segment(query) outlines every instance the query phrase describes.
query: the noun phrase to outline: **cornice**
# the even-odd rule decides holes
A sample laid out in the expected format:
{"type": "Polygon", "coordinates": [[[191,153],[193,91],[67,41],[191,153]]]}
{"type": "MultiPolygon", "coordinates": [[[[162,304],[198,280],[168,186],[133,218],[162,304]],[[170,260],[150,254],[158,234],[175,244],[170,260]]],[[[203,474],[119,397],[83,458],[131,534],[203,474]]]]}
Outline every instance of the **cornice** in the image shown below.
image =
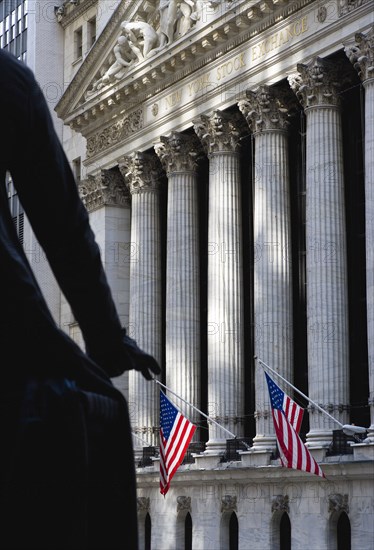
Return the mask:
{"type": "MultiPolygon", "coordinates": [[[[194,29],[155,56],[137,65],[120,81],[98,92],[68,113],[71,99],[83,95],[82,83],[89,84],[86,80],[97,60],[97,51],[103,51],[113,37],[114,30],[123,18],[128,4],[123,1],[113,15],[94,48],[89,54],[62,98],[56,108],[58,115],[75,130],[85,135],[87,126],[117,105],[126,108],[129,104],[133,107],[165,89],[252,38],[258,35],[279,21],[288,17],[315,0],[298,0],[289,4],[286,0],[271,0],[267,2],[259,1],[255,6],[247,0],[233,2],[227,12],[221,14],[211,25],[194,29]]],[[[128,12],[126,16],[128,20],[131,16],[128,12]]]]}
{"type": "Polygon", "coordinates": [[[98,0],[82,0],[76,5],[71,4],[70,0],[66,0],[59,9],[62,11],[56,10],[56,15],[59,23],[64,29],[77,19],[87,10],[94,5],[97,4],[98,0]]]}
{"type": "MultiPolygon", "coordinates": [[[[120,23],[124,18],[125,12],[129,20],[136,15],[147,11],[146,6],[150,5],[150,0],[139,0],[139,2],[128,2],[128,0],[122,0],[121,2],[109,20],[105,28],[96,41],[93,48],[91,48],[84,61],[71,82],[68,86],[60,100],[56,105],[55,109],[59,117],[64,119],[72,103],[79,93],[82,86],[85,82],[95,64],[99,61],[103,53],[106,54],[110,45],[109,43],[112,37],[114,30],[119,27],[120,23]]],[[[89,2],[98,0],[85,0],[89,2]]]]}

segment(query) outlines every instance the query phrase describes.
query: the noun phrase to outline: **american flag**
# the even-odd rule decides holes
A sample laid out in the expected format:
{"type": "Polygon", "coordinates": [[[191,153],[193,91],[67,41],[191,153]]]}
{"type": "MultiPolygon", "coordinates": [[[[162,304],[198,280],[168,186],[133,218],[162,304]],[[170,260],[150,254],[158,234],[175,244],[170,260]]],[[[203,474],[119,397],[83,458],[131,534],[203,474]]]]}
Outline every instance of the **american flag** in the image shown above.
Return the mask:
{"type": "Polygon", "coordinates": [[[325,477],[320,467],[302,441],[298,434],[302,419],[303,409],[296,404],[292,399],[279,388],[267,373],[265,373],[268,386],[272,410],[273,421],[279,450],[281,463],[285,467],[300,470],[317,475],[325,479],[325,477]]]}
{"type": "Polygon", "coordinates": [[[169,489],[171,480],[183,460],[186,451],[197,427],[189,421],[171,402],[164,393],[160,390],[160,490],[161,494],[165,495],[169,489]]]}

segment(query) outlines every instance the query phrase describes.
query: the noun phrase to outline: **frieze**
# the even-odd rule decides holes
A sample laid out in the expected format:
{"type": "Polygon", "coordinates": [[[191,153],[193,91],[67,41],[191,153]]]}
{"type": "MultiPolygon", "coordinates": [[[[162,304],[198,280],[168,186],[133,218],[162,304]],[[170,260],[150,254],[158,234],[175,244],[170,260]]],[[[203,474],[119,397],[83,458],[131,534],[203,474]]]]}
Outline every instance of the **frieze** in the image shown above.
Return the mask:
{"type": "Polygon", "coordinates": [[[115,145],[124,140],[132,134],[142,129],[143,127],[143,110],[139,109],[127,115],[123,116],[122,118],[110,126],[87,138],[87,157],[89,158],[115,145]]]}
{"type": "MultiPolygon", "coordinates": [[[[239,16],[227,6],[225,18],[217,18],[217,23],[210,26],[205,33],[194,33],[194,41],[186,40],[171,51],[169,46],[151,54],[156,48],[147,49],[146,57],[142,49],[139,56],[151,59],[150,63],[137,71],[131,70],[132,79],[122,77],[127,71],[121,72],[127,66],[112,66],[117,62],[113,50],[108,59],[108,67],[102,65],[93,81],[98,82],[112,65],[109,81],[118,69],[119,79],[113,77],[115,86],[109,85],[112,89],[111,96],[107,94],[107,85],[102,88],[105,93],[105,100],[119,92],[127,102],[132,100],[138,102],[142,101],[168,87],[217,58],[217,45],[222,55],[267,29],[276,22],[278,16],[287,17],[311,2],[313,0],[301,0],[291,4],[274,2],[274,6],[266,16],[260,10],[261,16],[258,22],[253,16],[253,7],[249,8],[244,2],[239,16]]],[[[65,117],[73,98],[77,96],[77,89],[92,67],[99,52],[105,49],[114,30],[134,17],[121,3],[85,60],[71,84],[65,92],[56,109],[60,117],[65,117]]],[[[219,66],[211,76],[217,85],[229,80],[237,73],[239,74],[251,64],[251,48],[244,53],[240,53],[219,66]]],[[[277,49],[282,48],[288,41],[299,39],[305,31],[309,30],[308,21],[305,17],[290,21],[283,34],[276,37],[277,49]]],[[[93,90],[91,85],[92,95],[86,96],[81,107],[87,103],[87,122],[98,115],[102,116],[102,112],[91,113],[94,99],[101,103],[102,90],[93,90]]],[[[126,47],[125,64],[132,60],[131,67],[137,68],[139,60],[134,49],[126,47]]],[[[164,100],[166,108],[174,108],[175,102],[184,103],[186,98],[181,98],[181,92],[164,100]]],[[[201,82],[192,82],[187,91],[192,101],[201,88],[201,82]]],[[[82,108],[69,121],[82,115],[82,108]]],[[[263,48],[259,42],[259,54],[263,55],[263,48]]],[[[163,113],[163,105],[158,105],[159,113],[163,113]]],[[[267,56],[267,47],[265,43],[264,51],[267,56]]],[[[142,7],[138,13],[146,12],[142,7]]],[[[207,89],[209,82],[202,86],[207,89]]],[[[122,33],[118,36],[126,37],[122,33]]]]}
{"type": "Polygon", "coordinates": [[[372,1],[373,0],[337,0],[338,4],[338,13],[339,17],[341,17],[362,6],[372,1]]]}

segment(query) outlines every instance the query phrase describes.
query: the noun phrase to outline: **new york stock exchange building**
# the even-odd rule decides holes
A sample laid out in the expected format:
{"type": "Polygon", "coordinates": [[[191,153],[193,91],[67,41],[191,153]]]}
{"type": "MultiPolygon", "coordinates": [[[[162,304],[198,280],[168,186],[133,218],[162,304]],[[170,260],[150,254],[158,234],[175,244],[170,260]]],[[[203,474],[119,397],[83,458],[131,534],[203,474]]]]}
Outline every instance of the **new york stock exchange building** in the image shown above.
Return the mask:
{"type": "MultiPolygon", "coordinates": [[[[73,165],[81,170],[80,193],[88,209],[121,319],[141,347],[155,356],[164,369],[160,381],[182,399],[166,393],[198,428],[165,498],[159,493],[159,385],[132,371],[115,381],[128,397],[134,439],[141,548],[218,550],[225,549],[373,550],[374,538],[374,129],[374,6],[371,0],[233,0],[148,0],[116,1],[65,1],[55,13],[65,36],[64,64],[70,82],[55,109],[64,124],[63,145],[73,165]],[[300,435],[327,478],[280,466],[263,362],[310,399],[306,399],[274,374],[274,380],[306,409],[300,435]],[[366,427],[365,433],[344,433],[343,424],[366,427]]],[[[78,342],[80,335],[67,307],[62,308],[62,322],[78,342]]]]}

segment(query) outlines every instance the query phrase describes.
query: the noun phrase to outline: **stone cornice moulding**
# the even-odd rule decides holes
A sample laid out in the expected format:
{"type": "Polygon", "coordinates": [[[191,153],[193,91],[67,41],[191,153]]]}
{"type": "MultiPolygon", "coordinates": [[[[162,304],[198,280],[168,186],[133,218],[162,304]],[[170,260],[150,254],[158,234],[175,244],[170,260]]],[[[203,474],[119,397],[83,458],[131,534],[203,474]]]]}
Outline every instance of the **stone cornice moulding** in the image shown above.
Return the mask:
{"type": "MultiPolygon", "coordinates": [[[[126,103],[130,102],[131,106],[145,100],[216,59],[269,28],[279,20],[285,19],[302,8],[314,2],[314,0],[299,0],[290,4],[273,0],[274,8],[266,12],[260,9],[264,2],[258,1],[258,8],[249,5],[248,0],[244,0],[235,6],[234,2],[228,11],[218,17],[207,27],[196,27],[155,56],[135,65],[133,69],[120,81],[96,93],[84,103],[75,107],[69,112],[73,98],[83,97],[84,89],[89,83],[87,78],[94,65],[103,60],[107,55],[114,31],[120,24],[128,7],[124,0],[119,6],[95,44],[56,107],[57,115],[78,131],[108,108],[120,103],[122,108],[126,108],[126,103]],[[97,110],[92,116],[92,108],[97,110]],[[98,52],[106,51],[104,55],[98,52]]],[[[127,19],[131,19],[132,15],[127,13],[127,19]]]]}
{"type": "Polygon", "coordinates": [[[64,29],[83,14],[86,11],[94,5],[98,3],[98,0],[82,0],[76,5],[71,4],[70,0],[66,0],[60,7],[62,10],[61,14],[56,13],[58,21],[64,29]]]}
{"type": "Polygon", "coordinates": [[[103,60],[102,58],[107,55],[113,33],[119,27],[121,22],[124,18],[125,13],[127,13],[127,18],[130,19],[135,16],[138,11],[142,12],[141,5],[149,4],[149,0],[140,0],[132,2],[128,2],[128,0],[122,0],[121,2],[110,18],[102,33],[100,34],[95,43],[87,55],[84,61],[62,96],[60,100],[54,108],[60,118],[64,119],[69,110],[71,104],[77,96],[80,96],[81,89],[85,84],[85,80],[95,64],[103,60]]]}

